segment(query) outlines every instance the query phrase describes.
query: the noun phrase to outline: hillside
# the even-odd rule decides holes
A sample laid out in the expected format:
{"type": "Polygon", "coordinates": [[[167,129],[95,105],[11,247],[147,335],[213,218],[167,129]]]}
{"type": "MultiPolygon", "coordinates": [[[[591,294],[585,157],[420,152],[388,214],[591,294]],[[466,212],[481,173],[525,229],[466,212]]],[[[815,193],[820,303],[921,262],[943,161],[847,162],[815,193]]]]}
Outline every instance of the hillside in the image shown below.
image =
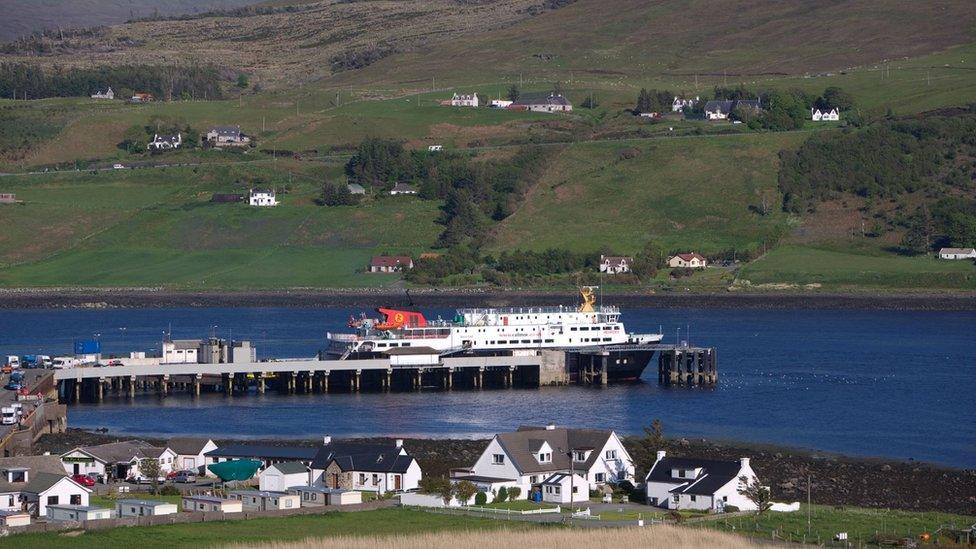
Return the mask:
{"type": "Polygon", "coordinates": [[[72,28],[119,24],[132,19],[154,16],[171,16],[199,13],[216,9],[228,9],[256,3],[261,0],[4,0],[4,18],[0,19],[0,41],[13,39],[38,31],[62,28],[72,28]]]}

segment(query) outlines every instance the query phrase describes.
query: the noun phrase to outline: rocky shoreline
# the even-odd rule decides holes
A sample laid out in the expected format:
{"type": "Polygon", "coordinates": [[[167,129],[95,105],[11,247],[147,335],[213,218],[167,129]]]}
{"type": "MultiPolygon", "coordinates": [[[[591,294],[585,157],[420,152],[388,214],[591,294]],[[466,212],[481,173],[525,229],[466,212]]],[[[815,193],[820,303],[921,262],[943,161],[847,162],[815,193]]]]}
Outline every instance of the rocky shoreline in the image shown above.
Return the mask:
{"type": "MultiPolygon", "coordinates": [[[[410,290],[409,301],[405,292],[387,288],[369,289],[313,289],[234,291],[179,291],[151,288],[53,288],[49,289],[0,289],[0,309],[54,309],[61,308],[84,309],[194,307],[374,307],[380,305],[407,305],[410,300],[419,307],[446,308],[469,306],[525,306],[551,304],[555,302],[575,302],[578,297],[574,291],[550,291],[488,288],[454,289],[423,288],[410,290]]],[[[842,294],[820,293],[689,293],[613,290],[604,294],[603,298],[623,307],[738,309],[829,309],[967,311],[976,310],[976,292],[942,293],[860,293],[842,294]]]]}
{"type": "MultiPolygon", "coordinates": [[[[752,466],[763,481],[771,487],[776,501],[806,501],[807,475],[810,479],[811,497],[813,503],[922,511],[942,511],[976,516],[976,470],[962,470],[911,461],[888,460],[879,458],[855,458],[801,449],[742,443],[679,439],[667,439],[664,447],[670,454],[729,460],[750,456],[752,466]]],[[[485,446],[486,440],[460,439],[407,439],[405,445],[420,462],[427,476],[446,476],[451,468],[472,464],[485,446]]],[[[122,436],[70,428],[65,434],[43,436],[36,445],[35,452],[62,453],[74,447],[137,438],[160,444],[166,441],[143,437],[122,436]]],[[[648,469],[648,453],[640,451],[644,439],[629,436],[624,442],[635,458],[639,476],[648,469]]],[[[255,444],[317,446],[321,440],[253,440],[241,441],[214,439],[219,444],[241,442],[255,444]]]]}

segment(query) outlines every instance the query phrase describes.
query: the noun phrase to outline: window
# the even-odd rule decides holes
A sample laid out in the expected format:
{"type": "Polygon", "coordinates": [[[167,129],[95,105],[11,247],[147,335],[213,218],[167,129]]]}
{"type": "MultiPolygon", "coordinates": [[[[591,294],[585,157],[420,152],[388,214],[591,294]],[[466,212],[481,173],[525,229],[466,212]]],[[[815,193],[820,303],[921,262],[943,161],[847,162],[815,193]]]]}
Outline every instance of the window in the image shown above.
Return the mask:
{"type": "Polygon", "coordinates": [[[372,482],[374,485],[378,485],[379,483],[379,475],[377,474],[373,474],[372,477],[372,482]]]}
{"type": "Polygon", "coordinates": [[[728,496],[723,496],[722,500],[723,502],[727,502],[728,500],[728,496]]]}
{"type": "Polygon", "coordinates": [[[504,454],[493,454],[492,457],[492,463],[496,465],[502,465],[505,463],[504,454]]]}
{"type": "Polygon", "coordinates": [[[59,496],[55,495],[53,496],[48,496],[46,501],[47,505],[57,505],[59,502],[59,496]]]}
{"type": "Polygon", "coordinates": [[[586,459],[586,452],[582,451],[573,451],[573,460],[576,461],[585,461],[586,459]]]}
{"type": "Polygon", "coordinates": [[[538,481],[538,475],[534,475],[530,476],[530,484],[536,484],[538,481]]]}
{"type": "Polygon", "coordinates": [[[690,497],[690,501],[694,502],[696,501],[696,497],[695,495],[691,495],[690,497]]]}
{"type": "Polygon", "coordinates": [[[366,483],[366,476],[364,473],[360,473],[359,476],[359,484],[361,485],[365,485],[366,483]]]}
{"type": "Polygon", "coordinates": [[[81,505],[81,495],[77,494],[75,494],[70,496],[70,504],[75,505],[81,505]]]}
{"type": "Polygon", "coordinates": [[[545,452],[547,453],[539,453],[538,455],[538,459],[540,463],[546,463],[551,462],[551,453],[545,452]]]}
{"type": "Polygon", "coordinates": [[[611,460],[617,459],[617,451],[615,450],[607,450],[605,454],[606,455],[606,459],[611,460]]]}
{"type": "Polygon", "coordinates": [[[579,487],[575,485],[573,485],[572,489],[572,493],[574,494],[578,493],[578,489],[579,487]]]}
{"type": "Polygon", "coordinates": [[[554,488],[554,493],[558,495],[559,494],[561,493],[561,487],[557,485],[557,486],[552,487],[554,488]]]}
{"type": "Polygon", "coordinates": [[[600,483],[606,482],[605,481],[605,473],[596,473],[594,479],[595,477],[595,482],[600,483]]]}

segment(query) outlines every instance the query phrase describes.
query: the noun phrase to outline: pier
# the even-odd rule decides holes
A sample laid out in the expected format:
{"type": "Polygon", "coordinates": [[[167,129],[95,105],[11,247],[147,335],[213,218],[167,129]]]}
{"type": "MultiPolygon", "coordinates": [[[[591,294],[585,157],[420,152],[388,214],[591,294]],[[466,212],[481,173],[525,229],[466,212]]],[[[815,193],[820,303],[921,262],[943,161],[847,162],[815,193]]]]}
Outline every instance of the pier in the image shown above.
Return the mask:
{"type": "Polygon", "coordinates": [[[519,350],[504,356],[484,356],[466,355],[445,357],[418,349],[375,359],[349,360],[297,359],[249,362],[151,364],[70,368],[56,371],[54,375],[60,400],[65,403],[100,402],[110,395],[133,398],[138,394],[154,394],[164,397],[177,391],[199,396],[203,393],[221,393],[229,397],[273,391],[283,394],[314,394],[465,389],[469,390],[523,388],[577,384],[604,386],[616,381],[633,381],[651,361],[653,354],[658,353],[658,381],[664,385],[702,386],[717,383],[717,364],[714,349],[656,345],[622,345],[553,350],[519,350]],[[620,371],[637,372],[630,376],[617,376],[620,371]]]}

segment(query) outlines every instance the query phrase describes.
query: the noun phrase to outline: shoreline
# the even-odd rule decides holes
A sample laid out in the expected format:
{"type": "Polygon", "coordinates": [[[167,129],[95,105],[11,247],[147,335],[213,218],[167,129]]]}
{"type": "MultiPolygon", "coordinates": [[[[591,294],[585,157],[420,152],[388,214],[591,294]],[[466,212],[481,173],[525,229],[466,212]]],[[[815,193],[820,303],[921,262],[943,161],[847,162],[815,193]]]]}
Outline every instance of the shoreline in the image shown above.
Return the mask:
{"type": "MultiPolygon", "coordinates": [[[[754,468],[766,484],[772,488],[775,501],[806,501],[807,475],[811,477],[812,498],[814,503],[923,511],[935,510],[976,516],[976,470],[955,468],[936,464],[879,457],[856,457],[830,452],[765,443],[678,438],[667,438],[663,448],[671,455],[683,455],[711,459],[735,460],[750,456],[754,468]]],[[[422,464],[425,476],[447,476],[450,468],[472,464],[488,442],[488,438],[405,438],[405,445],[422,464]]],[[[164,439],[69,428],[65,434],[43,435],[35,446],[35,453],[49,452],[58,454],[78,446],[137,439],[165,445],[164,439]]],[[[230,439],[212,437],[218,445],[234,443],[274,445],[318,446],[322,439],[274,439],[262,438],[230,439]]],[[[646,471],[654,452],[642,452],[639,444],[641,437],[625,436],[624,441],[636,463],[639,476],[646,471]]],[[[343,437],[344,440],[392,442],[390,437],[343,437]]]]}
{"type": "MultiPolygon", "coordinates": [[[[275,307],[298,308],[374,307],[386,304],[397,306],[408,305],[406,292],[387,289],[306,289],[238,291],[182,291],[146,288],[124,289],[55,288],[49,289],[25,289],[0,289],[0,309],[65,309],[204,308],[208,307],[253,308],[275,307]]],[[[634,290],[630,292],[608,291],[601,298],[623,307],[675,309],[690,308],[731,309],[767,309],[935,311],[976,311],[976,293],[809,293],[696,293],[654,292],[634,290]]],[[[560,291],[487,289],[446,289],[410,288],[410,298],[417,307],[445,308],[487,306],[527,306],[550,305],[556,302],[575,303],[579,296],[571,290],[560,291]]]]}

